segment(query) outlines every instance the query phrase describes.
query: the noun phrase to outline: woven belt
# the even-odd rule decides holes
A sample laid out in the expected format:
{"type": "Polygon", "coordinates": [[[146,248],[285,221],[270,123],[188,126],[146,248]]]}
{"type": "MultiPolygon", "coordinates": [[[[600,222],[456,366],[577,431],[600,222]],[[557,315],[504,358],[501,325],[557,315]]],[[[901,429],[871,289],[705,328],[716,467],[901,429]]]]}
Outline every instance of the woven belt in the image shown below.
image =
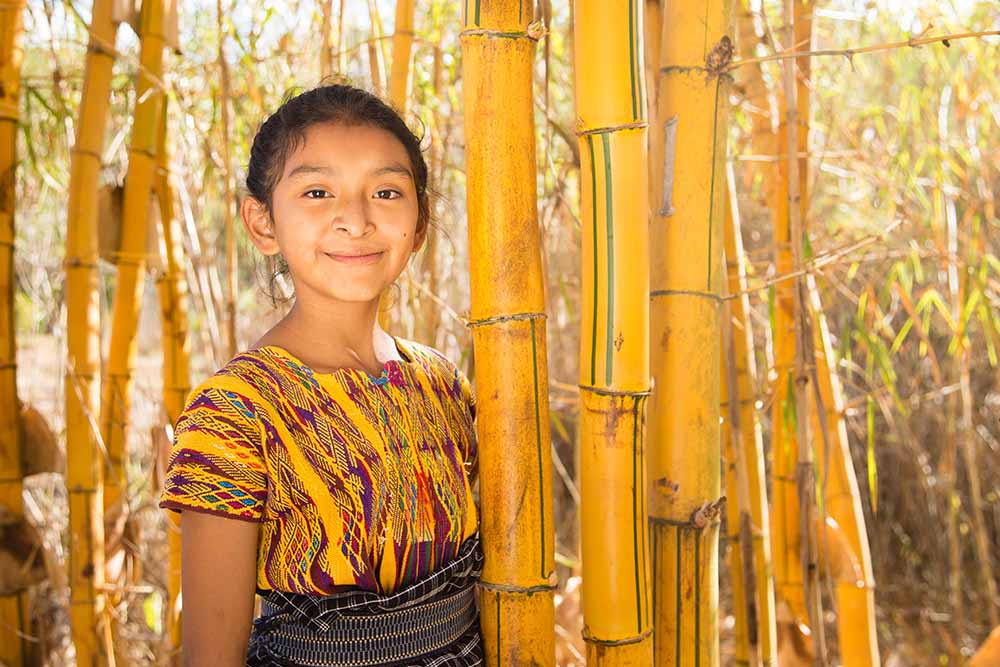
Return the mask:
{"type": "MultiPolygon", "coordinates": [[[[387,595],[361,590],[318,596],[267,591],[262,593],[261,616],[255,620],[248,647],[247,665],[253,667],[366,667],[414,662],[451,647],[478,622],[476,583],[481,572],[483,559],[477,535],[465,541],[453,560],[425,578],[387,595]]],[[[477,628],[473,638],[480,653],[477,628]]]]}
{"type": "MultiPolygon", "coordinates": [[[[328,621],[326,630],[321,633],[297,623],[286,623],[273,632],[271,646],[287,659],[301,664],[323,666],[351,666],[374,665],[410,659],[444,647],[454,642],[476,621],[475,588],[473,584],[456,593],[418,606],[378,615],[333,618],[328,621]]],[[[279,612],[281,607],[263,600],[262,605],[262,616],[266,617],[279,612]]]]}

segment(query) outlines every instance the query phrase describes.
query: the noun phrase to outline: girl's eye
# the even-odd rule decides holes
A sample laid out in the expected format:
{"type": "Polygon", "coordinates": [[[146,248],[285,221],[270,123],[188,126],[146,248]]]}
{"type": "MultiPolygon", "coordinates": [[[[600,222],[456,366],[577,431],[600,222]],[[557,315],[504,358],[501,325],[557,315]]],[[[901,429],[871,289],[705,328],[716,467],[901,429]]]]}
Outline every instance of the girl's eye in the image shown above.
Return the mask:
{"type": "Polygon", "coordinates": [[[304,193],[307,198],[317,199],[324,198],[330,193],[322,189],[311,189],[304,193]],[[316,196],[312,196],[316,193],[320,193],[316,196]]]}
{"type": "Polygon", "coordinates": [[[382,199],[394,199],[402,196],[402,194],[395,190],[389,189],[385,189],[377,191],[376,195],[380,195],[383,193],[394,193],[397,197],[376,197],[382,199]]]}

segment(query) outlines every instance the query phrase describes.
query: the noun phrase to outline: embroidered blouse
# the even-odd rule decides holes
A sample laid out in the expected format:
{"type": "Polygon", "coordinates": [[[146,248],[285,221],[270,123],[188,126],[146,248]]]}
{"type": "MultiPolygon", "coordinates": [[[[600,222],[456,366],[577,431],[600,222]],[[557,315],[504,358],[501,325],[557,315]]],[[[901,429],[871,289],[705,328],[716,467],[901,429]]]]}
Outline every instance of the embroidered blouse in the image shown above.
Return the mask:
{"type": "Polygon", "coordinates": [[[171,510],[204,512],[261,523],[256,579],[257,589],[324,595],[352,588],[387,593],[423,577],[457,556],[461,543],[477,531],[478,517],[472,490],[476,472],[475,400],[468,380],[454,364],[432,347],[395,337],[402,360],[388,360],[379,378],[359,369],[343,368],[330,373],[316,373],[281,347],[267,346],[241,353],[192,391],[178,420],[159,506],[171,510]]]}

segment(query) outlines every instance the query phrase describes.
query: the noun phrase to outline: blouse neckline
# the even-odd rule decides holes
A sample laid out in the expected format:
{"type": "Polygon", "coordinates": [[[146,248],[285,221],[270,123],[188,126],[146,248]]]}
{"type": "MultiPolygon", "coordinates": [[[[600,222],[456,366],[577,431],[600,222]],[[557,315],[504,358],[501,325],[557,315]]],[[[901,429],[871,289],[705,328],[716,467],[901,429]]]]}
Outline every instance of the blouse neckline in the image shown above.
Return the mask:
{"type": "Polygon", "coordinates": [[[414,366],[416,362],[415,355],[395,335],[390,334],[394,341],[397,350],[402,359],[389,359],[384,363],[381,373],[377,376],[373,375],[367,371],[348,366],[343,367],[327,372],[317,372],[285,348],[278,345],[270,344],[247,350],[248,353],[264,350],[269,350],[294,363],[315,377],[328,377],[333,378],[347,374],[360,375],[376,383],[381,384],[388,380],[391,371],[399,371],[414,366]]]}

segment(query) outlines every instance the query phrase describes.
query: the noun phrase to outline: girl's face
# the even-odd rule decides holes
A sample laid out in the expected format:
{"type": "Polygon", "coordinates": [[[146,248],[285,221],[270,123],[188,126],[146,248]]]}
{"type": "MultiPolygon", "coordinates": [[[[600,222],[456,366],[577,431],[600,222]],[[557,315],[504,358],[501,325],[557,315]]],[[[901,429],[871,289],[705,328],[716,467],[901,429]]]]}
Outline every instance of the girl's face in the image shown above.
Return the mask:
{"type": "Polygon", "coordinates": [[[265,224],[269,233],[259,234],[261,221],[244,206],[244,220],[256,246],[266,255],[283,254],[298,298],[315,297],[345,302],[373,301],[400,275],[412,253],[419,249],[424,233],[417,237],[418,199],[410,159],[402,143],[391,132],[375,126],[325,123],[311,126],[297,150],[289,156],[272,196],[271,224],[265,224]]]}

